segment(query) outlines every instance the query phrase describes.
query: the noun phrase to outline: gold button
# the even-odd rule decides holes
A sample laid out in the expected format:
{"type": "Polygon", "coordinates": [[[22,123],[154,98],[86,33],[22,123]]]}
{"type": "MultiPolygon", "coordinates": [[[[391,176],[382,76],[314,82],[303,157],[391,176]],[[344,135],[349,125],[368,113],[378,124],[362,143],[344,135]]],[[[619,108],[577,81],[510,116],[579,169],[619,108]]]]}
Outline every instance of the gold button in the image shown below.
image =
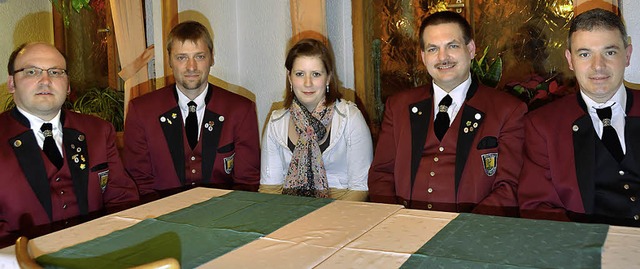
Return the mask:
{"type": "Polygon", "coordinates": [[[61,208],[66,209],[67,208],[67,204],[63,204],[63,207],[61,208]]]}
{"type": "Polygon", "coordinates": [[[630,188],[629,184],[624,184],[623,188],[626,190],[629,190],[630,188]]]}
{"type": "Polygon", "coordinates": [[[432,171],[429,173],[431,177],[434,177],[435,176],[435,172],[432,171]]]}
{"type": "Polygon", "coordinates": [[[196,169],[192,169],[191,171],[193,175],[194,174],[197,172],[196,169]]]}
{"type": "Polygon", "coordinates": [[[633,202],[637,201],[636,200],[636,198],[637,197],[634,196],[630,197],[630,200],[633,202]]]}
{"type": "Polygon", "coordinates": [[[625,176],[625,172],[621,170],[619,171],[619,175],[623,176],[624,174],[625,176]]]}
{"type": "Polygon", "coordinates": [[[195,156],[191,156],[190,160],[191,159],[193,161],[197,160],[196,159],[195,156]]]}
{"type": "Polygon", "coordinates": [[[432,207],[432,204],[428,204],[427,207],[428,209],[432,209],[433,205],[432,207]]]}
{"type": "Polygon", "coordinates": [[[435,158],[434,156],[434,162],[438,162],[439,160],[440,159],[436,156],[435,158]]]}
{"type": "Polygon", "coordinates": [[[444,151],[444,147],[439,147],[439,151],[442,152],[444,151]]]}
{"type": "Polygon", "coordinates": [[[428,188],[427,191],[428,193],[432,193],[433,191],[433,189],[432,188],[428,188]]]}

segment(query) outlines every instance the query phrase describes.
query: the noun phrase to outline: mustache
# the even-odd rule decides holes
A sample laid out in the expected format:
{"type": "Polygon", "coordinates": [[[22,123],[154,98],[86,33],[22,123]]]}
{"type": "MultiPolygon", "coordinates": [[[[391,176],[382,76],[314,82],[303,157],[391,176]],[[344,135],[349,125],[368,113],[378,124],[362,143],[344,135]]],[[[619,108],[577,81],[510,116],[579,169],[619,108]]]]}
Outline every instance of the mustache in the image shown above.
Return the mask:
{"type": "Polygon", "coordinates": [[[437,63],[433,66],[436,68],[439,68],[445,66],[454,65],[458,63],[456,61],[446,60],[448,61],[439,62],[441,63],[437,63]]]}

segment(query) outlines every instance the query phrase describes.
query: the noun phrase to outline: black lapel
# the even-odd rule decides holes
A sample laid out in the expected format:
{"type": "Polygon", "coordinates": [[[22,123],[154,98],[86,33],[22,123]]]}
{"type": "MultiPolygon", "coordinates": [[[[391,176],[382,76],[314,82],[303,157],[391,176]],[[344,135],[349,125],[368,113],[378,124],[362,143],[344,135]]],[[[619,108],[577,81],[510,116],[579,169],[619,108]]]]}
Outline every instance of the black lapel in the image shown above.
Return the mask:
{"type": "Polygon", "coordinates": [[[185,172],[184,147],[183,134],[184,126],[180,109],[177,105],[176,107],[160,115],[158,119],[159,123],[161,126],[174,165],[175,173],[183,186],[185,182],[185,172]]]}
{"type": "Polygon", "coordinates": [[[456,147],[455,183],[456,200],[460,180],[473,142],[478,129],[480,128],[485,117],[485,113],[469,105],[468,104],[469,100],[474,96],[478,89],[478,81],[472,78],[472,82],[467,92],[460,116],[461,118],[460,124],[458,132],[458,137],[456,147]],[[465,127],[467,131],[465,133],[465,127]]]}
{"type": "Polygon", "coordinates": [[[425,144],[428,131],[429,122],[432,109],[433,98],[429,96],[429,98],[416,103],[410,104],[407,109],[409,110],[411,130],[411,150],[412,148],[411,157],[411,194],[413,191],[413,187],[425,144]]]}
{"type": "MultiPolygon", "coordinates": [[[[637,134],[640,134],[640,117],[634,116],[627,116],[625,120],[625,143],[627,148],[626,152],[640,153],[640,136],[637,134]]],[[[625,110],[626,115],[628,115],[633,105],[633,101],[634,97],[630,89],[626,89],[627,95],[627,102],[625,110]]],[[[635,159],[640,161],[640,157],[635,156],[635,159]]],[[[640,168],[640,162],[638,165],[640,168]]]]}
{"type": "Polygon", "coordinates": [[[485,113],[475,108],[468,105],[464,105],[461,115],[460,123],[456,148],[455,182],[455,192],[457,195],[460,180],[472,145],[477,131],[482,125],[485,118],[485,113]]]}
{"type": "Polygon", "coordinates": [[[203,127],[201,131],[202,149],[202,177],[203,183],[210,183],[209,181],[212,176],[212,174],[218,146],[224,121],[224,116],[220,115],[209,110],[206,110],[203,121],[203,127]]]}
{"type": "Polygon", "coordinates": [[[85,216],[88,212],[88,202],[89,168],[89,154],[85,134],[77,130],[69,128],[63,128],[63,142],[65,151],[65,155],[69,168],[73,182],[73,186],[79,208],[80,214],[85,216]]]}
{"type": "Polygon", "coordinates": [[[29,130],[9,140],[10,145],[13,147],[16,157],[23,172],[33,191],[49,217],[52,221],[52,206],[50,188],[44,162],[40,153],[42,150],[38,145],[35,136],[31,130],[29,130]]]}
{"type": "Polygon", "coordinates": [[[573,146],[576,178],[578,183],[584,207],[585,213],[589,214],[593,212],[595,191],[594,171],[595,165],[595,142],[598,138],[584,101],[579,93],[577,95],[578,104],[583,110],[585,114],[573,122],[572,128],[573,132],[573,146]]]}

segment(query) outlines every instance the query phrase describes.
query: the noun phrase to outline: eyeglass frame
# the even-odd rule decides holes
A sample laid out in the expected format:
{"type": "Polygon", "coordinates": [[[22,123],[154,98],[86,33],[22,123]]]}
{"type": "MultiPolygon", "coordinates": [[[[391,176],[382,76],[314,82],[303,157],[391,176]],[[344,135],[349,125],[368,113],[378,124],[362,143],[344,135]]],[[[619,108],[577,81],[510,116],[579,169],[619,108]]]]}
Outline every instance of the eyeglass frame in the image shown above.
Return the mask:
{"type": "Polygon", "coordinates": [[[48,76],[54,78],[61,78],[67,75],[67,70],[62,68],[53,67],[51,68],[45,69],[38,67],[25,67],[27,68],[22,68],[14,71],[14,74],[32,69],[37,72],[35,74],[31,75],[29,73],[25,73],[26,78],[27,77],[34,78],[41,77],[44,71],[46,71],[48,76]],[[60,74],[52,74],[52,71],[57,71],[61,71],[60,74]]]}

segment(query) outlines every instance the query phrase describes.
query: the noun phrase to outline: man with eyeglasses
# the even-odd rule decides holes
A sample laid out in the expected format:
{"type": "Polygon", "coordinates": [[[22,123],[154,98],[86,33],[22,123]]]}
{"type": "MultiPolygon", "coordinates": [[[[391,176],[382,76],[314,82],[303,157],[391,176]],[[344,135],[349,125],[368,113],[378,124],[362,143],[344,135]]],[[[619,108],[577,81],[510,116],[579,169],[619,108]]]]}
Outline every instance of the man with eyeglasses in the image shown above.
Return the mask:
{"type": "Polygon", "coordinates": [[[98,118],[61,109],[70,90],[65,57],[53,46],[43,43],[28,43],[20,46],[11,54],[8,64],[8,90],[13,96],[16,107],[0,114],[0,171],[0,238],[4,239],[31,231],[34,226],[40,226],[54,222],[62,224],[79,216],[85,216],[112,206],[120,206],[139,200],[135,184],[125,173],[115,145],[115,130],[111,124],[98,118]]]}

